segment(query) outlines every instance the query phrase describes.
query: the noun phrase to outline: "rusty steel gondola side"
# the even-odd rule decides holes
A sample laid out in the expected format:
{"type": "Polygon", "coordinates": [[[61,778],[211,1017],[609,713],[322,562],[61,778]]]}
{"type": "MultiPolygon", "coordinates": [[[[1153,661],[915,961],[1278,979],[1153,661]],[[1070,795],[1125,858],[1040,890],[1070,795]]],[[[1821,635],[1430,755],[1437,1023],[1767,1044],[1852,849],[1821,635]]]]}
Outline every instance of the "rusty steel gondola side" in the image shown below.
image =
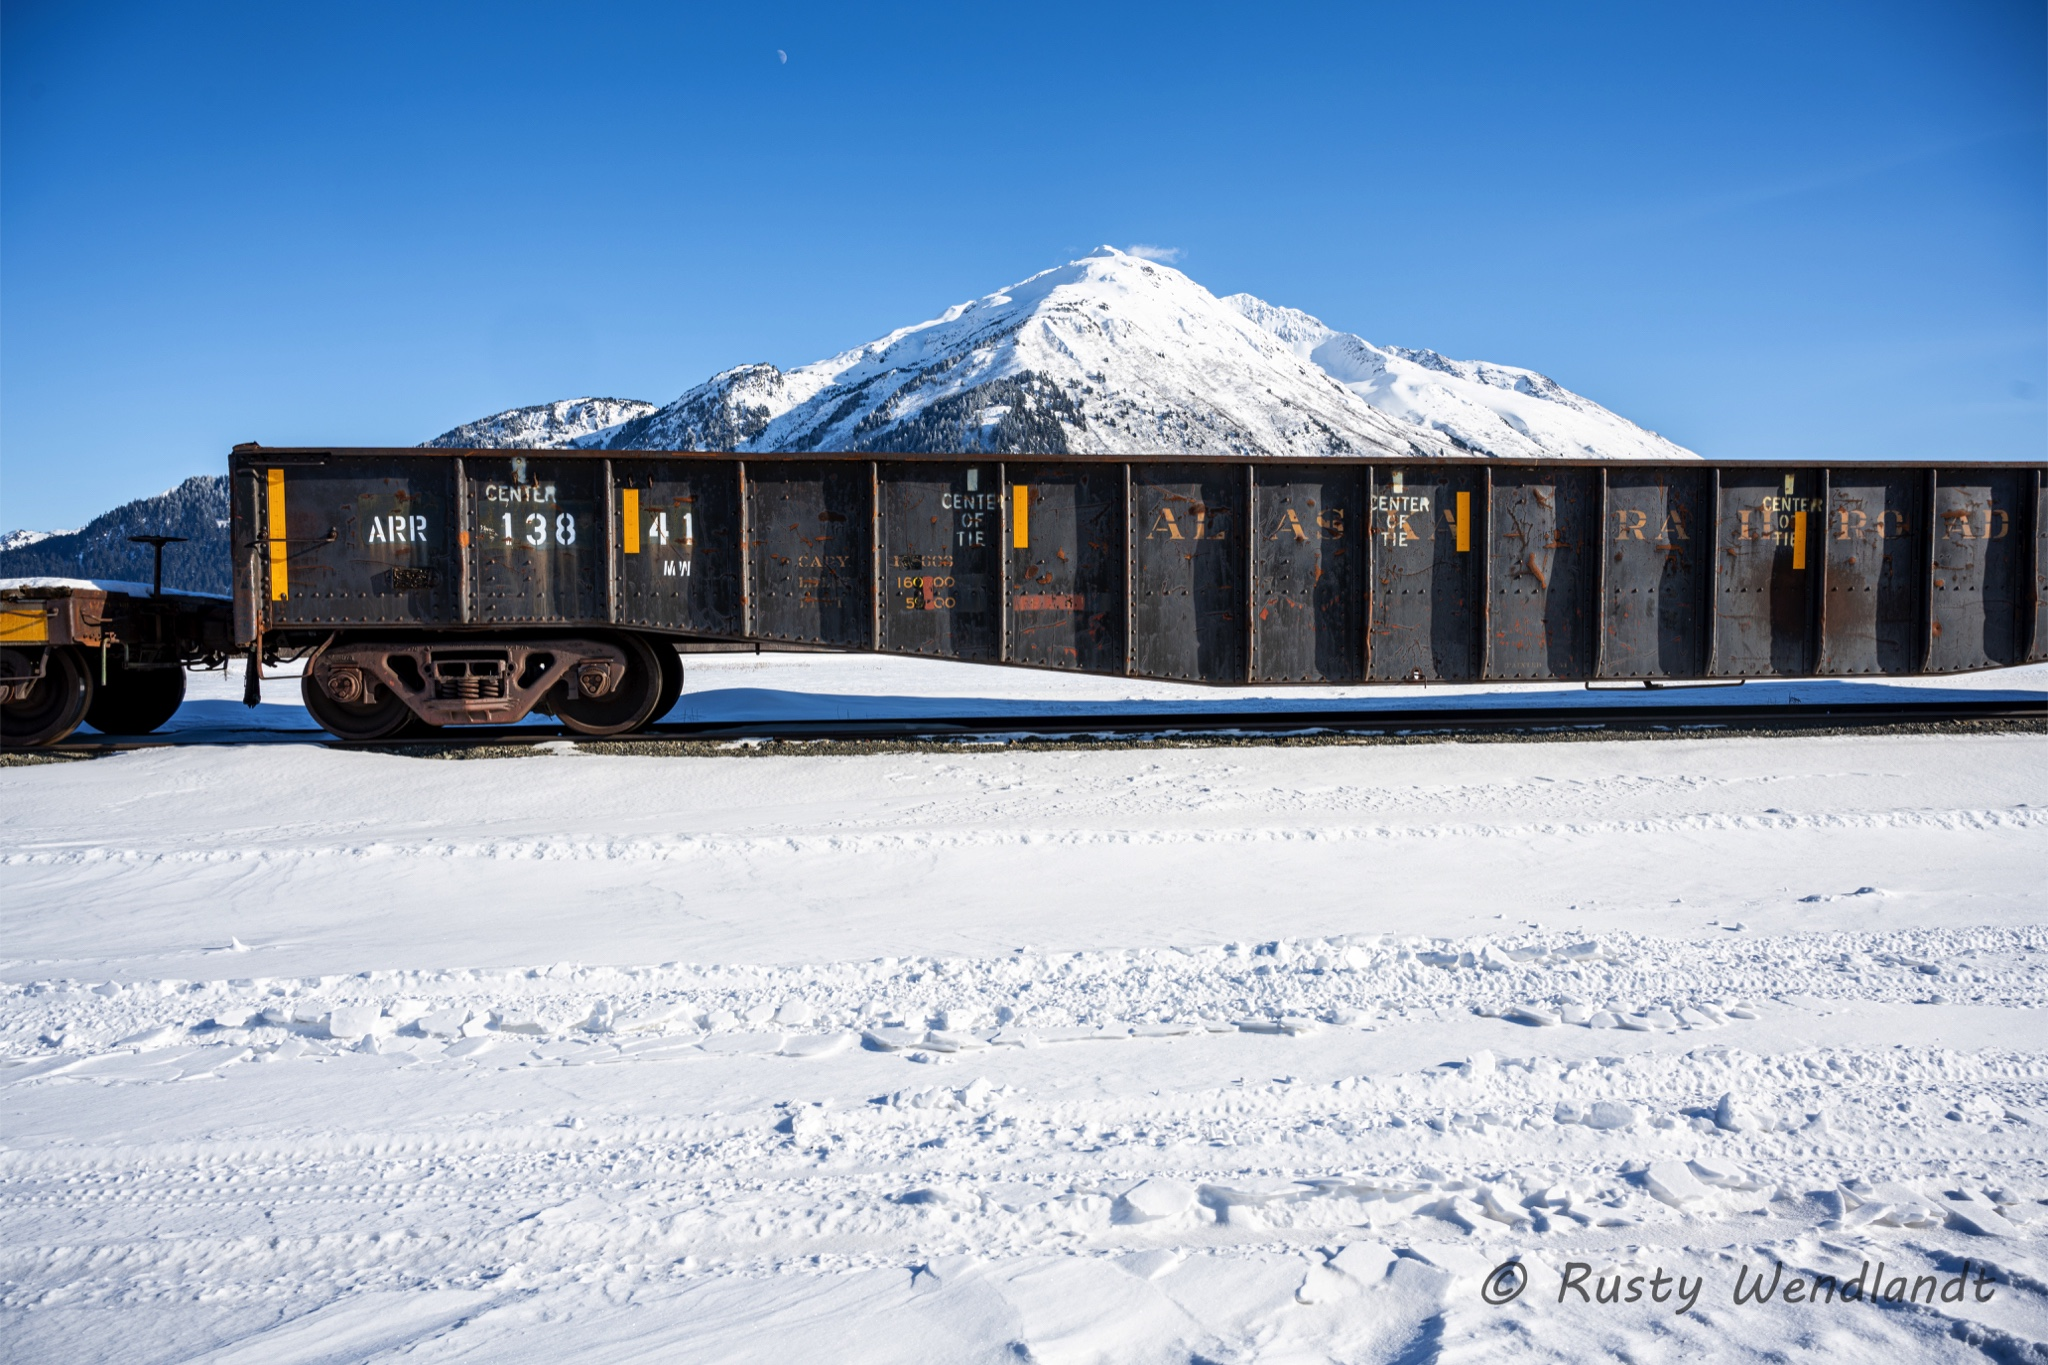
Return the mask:
{"type": "Polygon", "coordinates": [[[603,691],[623,664],[598,650],[599,636],[792,644],[1225,685],[1472,681],[1716,680],[1949,673],[2047,658],[2048,500],[2041,467],[2009,464],[1405,461],[1377,458],[1272,461],[1177,455],[1149,457],[432,450],[272,450],[243,446],[233,454],[236,640],[259,653],[306,652],[338,639],[585,641],[570,671],[603,691]]]}

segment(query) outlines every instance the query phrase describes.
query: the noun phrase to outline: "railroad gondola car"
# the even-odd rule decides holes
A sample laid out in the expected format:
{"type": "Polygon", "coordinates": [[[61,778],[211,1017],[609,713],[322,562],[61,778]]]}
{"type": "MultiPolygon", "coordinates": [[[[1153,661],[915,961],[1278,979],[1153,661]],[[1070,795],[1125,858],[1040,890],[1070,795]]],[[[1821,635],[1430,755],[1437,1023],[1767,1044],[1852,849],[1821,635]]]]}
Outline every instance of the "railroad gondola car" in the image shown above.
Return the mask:
{"type": "Polygon", "coordinates": [[[322,726],[348,740],[386,739],[414,727],[513,723],[538,709],[586,735],[629,733],[669,710],[682,686],[678,642],[771,642],[1220,685],[1910,676],[1995,668],[2048,658],[2048,502],[2042,467],[2008,464],[1408,461],[1336,457],[1301,463],[1214,457],[1013,456],[265,448],[248,444],[231,455],[235,643],[258,665],[303,657],[303,699],[322,726]]]}

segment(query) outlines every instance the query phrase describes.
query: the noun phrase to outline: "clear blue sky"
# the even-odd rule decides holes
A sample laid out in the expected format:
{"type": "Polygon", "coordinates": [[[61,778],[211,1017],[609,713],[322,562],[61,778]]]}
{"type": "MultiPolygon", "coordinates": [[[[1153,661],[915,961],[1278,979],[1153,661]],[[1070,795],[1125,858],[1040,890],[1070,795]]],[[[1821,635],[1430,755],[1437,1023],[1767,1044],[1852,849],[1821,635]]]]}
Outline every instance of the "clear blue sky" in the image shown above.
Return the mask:
{"type": "Polygon", "coordinates": [[[587,393],[665,400],[729,364],[811,361],[1106,243],[1179,247],[1181,268],[1218,293],[1246,290],[1381,341],[1530,366],[1712,457],[2042,457],[2048,450],[2048,43],[2041,0],[1923,3],[1004,6],[45,3],[7,2],[0,53],[0,526],[73,525],[113,503],[222,466],[230,443],[409,443],[513,405],[587,393]]]}

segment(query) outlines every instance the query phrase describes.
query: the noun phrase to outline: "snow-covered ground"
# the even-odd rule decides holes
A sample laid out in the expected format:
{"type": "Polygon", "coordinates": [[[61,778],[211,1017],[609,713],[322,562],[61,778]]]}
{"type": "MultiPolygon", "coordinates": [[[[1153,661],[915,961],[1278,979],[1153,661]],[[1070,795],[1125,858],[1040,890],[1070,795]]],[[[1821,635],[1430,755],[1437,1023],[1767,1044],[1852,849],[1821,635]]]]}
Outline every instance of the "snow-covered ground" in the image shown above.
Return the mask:
{"type": "MultiPolygon", "coordinates": [[[[667,722],[727,722],[1019,717],[1233,711],[1255,706],[1269,711],[1465,707],[1730,705],[1935,700],[1963,691],[1982,699],[2023,697],[2048,703],[2048,665],[1912,680],[1822,680],[1646,690],[1634,685],[1589,689],[1579,684],[1514,684],[1345,687],[1293,686],[1266,691],[1105,677],[866,654],[737,653],[686,656],[686,690],[667,722]]],[[[235,660],[228,674],[189,674],[187,703],[160,733],[190,741],[296,741],[320,734],[300,703],[297,665],[285,665],[261,685],[262,704],[253,711],[244,705],[241,665],[235,660]]]]}
{"type": "MultiPolygon", "coordinates": [[[[258,741],[0,770],[0,1356],[30,1360],[1375,1361],[1445,1359],[2030,1359],[2048,1349],[2048,1028],[2048,737],[2032,734],[1023,750],[990,746],[856,755],[598,756],[565,744],[519,757],[454,761],[319,748],[284,678],[252,717],[219,675],[197,680],[179,729],[258,741]],[[1855,1302],[1732,1302],[1782,1262],[1785,1276],[1863,1278],[1855,1302]],[[1485,1301],[1489,1269],[1519,1256],[1529,1288],[1503,1307],[1485,1301]]],[[[1231,693],[867,658],[719,656],[694,659],[681,717],[1044,709],[1064,702],[1233,705],[1231,693]]],[[[2042,693],[2040,668],[1954,684],[2042,693]]]]}

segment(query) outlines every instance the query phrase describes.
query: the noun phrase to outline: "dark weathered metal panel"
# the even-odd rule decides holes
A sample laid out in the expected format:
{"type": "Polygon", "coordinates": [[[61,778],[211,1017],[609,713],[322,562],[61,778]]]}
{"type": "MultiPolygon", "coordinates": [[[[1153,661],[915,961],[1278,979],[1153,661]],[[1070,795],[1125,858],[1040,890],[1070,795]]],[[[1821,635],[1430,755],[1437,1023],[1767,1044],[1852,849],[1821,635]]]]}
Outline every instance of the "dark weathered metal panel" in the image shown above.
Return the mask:
{"type": "Polygon", "coordinates": [[[872,648],[871,485],[867,463],[749,461],[747,496],[751,562],[752,633],[763,639],[872,648]]]}
{"type": "Polygon", "coordinates": [[[737,463],[624,458],[612,461],[619,532],[616,546],[620,621],[625,624],[718,635],[742,633],[739,486],[737,463]]]}
{"type": "Polygon", "coordinates": [[[603,473],[600,461],[530,457],[488,458],[472,455],[465,458],[471,523],[468,532],[474,598],[472,620],[479,625],[585,623],[604,618],[608,552],[604,537],[603,473]]]}
{"type": "Polygon", "coordinates": [[[2048,472],[2037,468],[2033,473],[2035,515],[2033,524],[2032,546],[2034,595],[2033,622],[2028,658],[2035,661],[2048,660],[2048,472]]]}
{"type": "Polygon", "coordinates": [[[1009,570],[1008,629],[1010,662],[1118,674],[1125,668],[1125,565],[1124,470],[1120,463],[1091,466],[1011,464],[1007,468],[1009,512],[1006,539],[1009,570]]]}
{"type": "Polygon", "coordinates": [[[1255,507],[1252,520],[1253,614],[1253,679],[1261,681],[1350,683],[1362,680],[1365,607],[1365,471],[1355,467],[1253,465],[1255,507]]]}
{"type": "Polygon", "coordinates": [[[1929,672],[1945,672],[2022,662],[2020,627],[2021,571],[2026,557],[2026,503],[2031,490],[2028,471],[1967,470],[1942,471],[1937,475],[1931,595],[1933,613],[1929,672]]]}
{"type": "Polygon", "coordinates": [[[871,461],[869,465],[869,506],[871,510],[869,537],[871,576],[869,582],[868,598],[870,605],[869,638],[876,642],[876,648],[881,647],[882,631],[883,591],[882,575],[883,549],[881,535],[882,522],[880,468],[879,462],[871,461]]]}
{"type": "Polygon", "coordinates": [[[1923,476],[1916,471],[1841,471],[1832,474],[1823,528],[1826,579],[1821,673],[1836,675],[1899,674],[1917,672],[1922,622],[1924,577],[1920,565],[1928,523],[1922,503],[1923,476]]]}
{"type": "Polygon", "coordinates": [[[1802,676],[1812,671],[1815,631],[1815,588],[1822,561],[1821,533],[1824,509],[1818,471],[1771,468],[1722,470],[1715,529],[1713,673],[1718,676],[1802,676]]]}
{"type": "Polygon", "coordinates": [[[1135,542],[1133,672],[1144,676],[1217,682],[1240,682],[1246,680],[1246,562],[1243,550],[1245,482],[1241,468],[1226,466],[1153,466],[1133,469],[1133,516],[1135,542]]]}
{"type": "Polygon", "coordinates": [[[750,511],[753,498],[752,486],[746,461],[740,459],[735,464],[740,493],[739,512],[741,570],[741,619],[743,632],[750,638],[754,637],[757,612],[753,594],[757,575],[755,565],[758,554],[753,519],[750,511]]]}
{"type": "Polygon", "coordinates": [[[1428,465],[1375,469],[1370,502],[1373,537],[1370,591],[1370,676],[1377,680],[1450,680],[1476,678],[1480,662],[1480,579],[1483,508],[1482,472],[1474,466],[1428,465]]]}
{"type": "Polygon", "coordinates": [[[1120,590],[1122,599],[1124,656],[1121,670],[1127,677],[1134,672],[1137,601],[1136,572],[1138,532],[1133,470],[1127,462],[1122,468],[1122,500],[1120,512],[1120,523],[1123,539],[1125,577],[1120,590]]]}
{"type": "Polygon", "coordinates": [[[262,597],[264,550],[261,508],[263,475],[258,468],[232,465],[229,487],[234,610],[233,615],[234,644],[247,645],[256,638],[262,613],[262,597]]]}
{"type": "Polygon", "coordinates": [[[1010,589],[1013,566],[1010,550],[1011,496],[1007,463],[1000,462],[995,466],[1000,505],[996,520],[996,585],[997,661],[1008,661],[1010,657],[1011,594],[1010,589]]]}
{"type": "Polygon", "coordinates": [[[881,649],[978,661],[997,658],[1000,632],[997,579],[1003,518],[997,462],[956,464],[887,464],[880,466],[882,572],[881,649]]]}
{"type": "Polygon", "coordinates": [[[1591,577],[1598,552],[1599,486],[1597,471],[1579,469],[1503,468],[1492,470],[1490,654],[1487,676],[1512,679],[1564,679],[1589,677],[1593,673],[1595,630],[1591,577]]]}
{"type": "Polygon", "coordinates": [[[447,461],[424,461],[399,457],[337,460],[283,469],[286,594],[269,603],[272,628],[312,625],[434,624],[453,616],[458,581],[450,472],[447,461]]]}
{"type": "Polygon", "coordinates": [[[1706,645],[1704,596],[1709,530],[1705,508],[1708,473],[1704,470],[1659,468],[1617,468],[1609,471],[1603,539],[1603,642],[1600,672],[1603,677],[1643,678],[1699,676],[1705,666],[1706,645]]]}

